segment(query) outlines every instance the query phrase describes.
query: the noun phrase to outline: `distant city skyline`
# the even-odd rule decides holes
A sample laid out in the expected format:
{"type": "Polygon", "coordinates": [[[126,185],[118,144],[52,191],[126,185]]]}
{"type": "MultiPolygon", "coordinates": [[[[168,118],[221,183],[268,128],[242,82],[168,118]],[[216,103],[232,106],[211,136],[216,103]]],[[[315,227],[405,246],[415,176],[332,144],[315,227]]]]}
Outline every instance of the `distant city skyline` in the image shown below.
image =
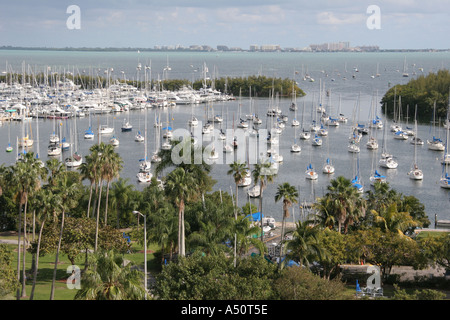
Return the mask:
{"type": "Polygon", "coordinates": [[[76,0],[3,1],[0,12],[0,46],[75,48],[79,47],[150,48],[157,46],[175,46],[188,47],[192,45],[225,46],[229,48],[241,48],[247,50],[253,45],[276,45],[282,48],[305,48],[313,44],[348,42],[355,46],[377,46],[381,49],[448,49],[450,45],[448,41],[450,8],[448,0],[382,0],[375,3],[371,0],[352,1],[348,0],[319,0],[313,1],[291,0],[266,0],[254,1],[216,0],[212,1],[196,0],[191,1],[171,0],[159,2],[151,0],[94,1],[76,0]],[[374,5],[379,11],[373,11],[374,5]]]}

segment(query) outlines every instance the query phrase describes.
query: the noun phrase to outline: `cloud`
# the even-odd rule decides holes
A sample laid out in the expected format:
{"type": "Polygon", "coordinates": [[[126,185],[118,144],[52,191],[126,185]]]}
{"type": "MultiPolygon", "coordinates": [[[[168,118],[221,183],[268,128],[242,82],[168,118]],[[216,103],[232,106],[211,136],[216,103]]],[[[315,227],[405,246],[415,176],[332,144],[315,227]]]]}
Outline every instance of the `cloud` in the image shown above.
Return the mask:
{"type": "Polygon", "coordinates": [[[367,16],[363,14],[336,14],[332,12],[326,11],[328,12],[321,12],[316,15],[316,22],[319,24],[328,25],[332,25],[336,26],[339,25],[360,24],[364,22],[367,18],[367,16]]]}

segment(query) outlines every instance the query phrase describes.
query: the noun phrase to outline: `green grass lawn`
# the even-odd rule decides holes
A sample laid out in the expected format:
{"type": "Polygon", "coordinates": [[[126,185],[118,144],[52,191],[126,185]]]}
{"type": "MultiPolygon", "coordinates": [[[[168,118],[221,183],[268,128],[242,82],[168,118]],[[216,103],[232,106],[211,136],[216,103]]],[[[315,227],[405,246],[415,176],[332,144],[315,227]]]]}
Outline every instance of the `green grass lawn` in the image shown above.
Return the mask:
{"type": "MultiPolygon", "coordinates": [[[[39,259],[39,264],[38,273],[35,291],[34,300],[49,300],[53,274],[55,258],[55,254],[42,256],[39,259]]],[[[66,255],[60,253],[56,277],[55,291],[54,300],[73,300],[78,289],[69,289],[66,283],[67,278],[71,275],[66,270],[71,264],[66,255]]],[[[136,244],[132,243],[133,253],[129,254],[124,254],[124,259],[143,269],[144,265],[144,255],[143,248],[136,244]]],[[[21,299],[28,300],[32,287],[32,280],[29,274],[32,262],[32,255],[26,252],[26,263],[27,277],[29,276],[26,287],[26,296],[21,299]]],[[[149,272],[156,272],[159,268],[159,264],[156,260],[153,253],[148,253],[147,256],[148,263],[147,267],[149,272]]],[[[12,264],[16,271],[17,263],[17,245],[9,244],[14,251],[14,259],[12,264]]],[[[84,269],[84,255],[80,255],[80,257],[76,262],[80,269],[84,269]]],[[[153,252],[159,248],[155,245],[150,245],[147,249],[153,252]]],[[[7,299],[15,299],[15,296],[11,296],[7,299]]],[[[11,237],[10,239],[15,239],[11,237]]]]}

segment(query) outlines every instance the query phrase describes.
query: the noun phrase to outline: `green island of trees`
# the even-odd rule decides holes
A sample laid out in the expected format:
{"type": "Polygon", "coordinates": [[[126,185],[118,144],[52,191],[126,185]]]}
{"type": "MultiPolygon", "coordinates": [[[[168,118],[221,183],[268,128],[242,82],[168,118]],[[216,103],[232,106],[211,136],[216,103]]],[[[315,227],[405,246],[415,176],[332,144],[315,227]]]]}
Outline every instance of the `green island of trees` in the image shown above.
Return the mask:
{"type": "MultiPolygon", "coordinates": [[[[344,265],[379,265],[383,287],[391,286],[380,299],[445,299],[441,291],[449,288],[448,280],[401,282],[392,269],[396,266],[410,266],[417,270],[433,266],[450,270],[450,233],[424,236],[416,230],[430,225],[424,206],[413,196],[404,195],[390,188],[389,183],[378,184],[364,194],[358,193],[349,180],[341,176],[331,180],[325,194],[313,203],[314,214],[288,228],[286,223],[293,206],[299,203],[297,189],[288,183],[273,184],[276,177],[264,170],[263,163],[251,170],[254,177],[258,177],[263,189],[276,188],[275,202],[284,210],[278,254],[270,254],[259,222],[250,222],[249,214],[264,210],[262,201],[259,209],[249,204],[239,208],[239,192],[238,184],[249,168],[243,163],[231,163],[228,173],[236,183],[236,192],[213,191],[215,182],[210,175],[212,168],[209,164],[173,163],[168,149],[160,151],[161,160],[154,170],[163,174],[162,183],[153,178],[151,183],[141,191],[136,190],[128,181],[120,178],[122,160],[111,145],[102,144],[93,145],[79,170],[67,170],[64,164],[55,158],[43,163],[30,152],[13,166],[0,165],[0,231],[15,231],[15,244],[0,244],[0,299],[32,299],[127,300],[153,299],[170,300],[188,299],[195,300],[340,300],[355,299],[355,279],[364,284],[369,274],[359,274],[356,279],[345,273],[344,265]],[[81,275],[80,289],[70,290],[67,286],[68,275],[66,267],[79,264],[81,275]],[[142,251],[144,239],[143,220],[136,211],[145,216],[149,259],[145,260],[142,251]],[[145,292],[143,268],[146,262],[154,281],[145,292]]],[[[195,147],[188,156],[194,157],[195,147]]]]}
{"type": "MultiPolygon", "coordinates": [[[[411,79],[406,85],[397,85],[389,89],[385,94],[381,101],[381,105],[386,105],[386,111],[389,116],[394,114],[398,117],[399,106],[403,117],[409,116],[413,120],[416,106],[417,106],[417,117],[418,121],[428,122],[433,120],[433,115],[436,121],[439,119],[446,119],[449,102],[450,82],[450,72],[446,69],[442,69],[434,73],[430,73],[427,75],[420,75],[415,79],[411,79]],[[399,104],[399,97],[401,97],[401,104],[399,104]],[[407,113],[409,105],[409,115],[407,113]],[[434,115],[434,109],[436,111],[434,115]],[[394,112],[395,105],[395,114],[394,112]]],[[[385,113],[384,106],[381,111],[385,113]]]]}

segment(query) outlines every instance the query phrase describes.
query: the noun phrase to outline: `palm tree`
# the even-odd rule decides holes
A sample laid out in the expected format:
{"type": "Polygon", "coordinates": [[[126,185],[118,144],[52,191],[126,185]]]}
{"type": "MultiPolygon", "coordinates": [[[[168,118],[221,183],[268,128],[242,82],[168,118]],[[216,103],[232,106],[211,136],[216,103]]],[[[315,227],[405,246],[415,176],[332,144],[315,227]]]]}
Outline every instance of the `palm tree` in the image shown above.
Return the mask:
{"type": "Polygon", "coordinates": [[[281,267],[282,246],[285,236],[285,227],[286,219],[290,216],[289,209],[293,203],[298,203],[298,193],[297,189],[293,186],[286,182],[279,185],[275,197],[275,203],[283,199],[283,217],[281,234],[280,251],[280,265],[281,267]]]}
{"type": "Polygon", "coordinates": [[[41,221],[38,238],[36,246],[36,254],[35,252],[36,259],[33,277],[33,282],[31,291],[30,296],[30,300],[33,300],[36,283],[39,264],[40,248],[43,230],[46,223],[52,216],[55,207],[59,204],[55,203],[56,198],[53,192],[50,188],[42,188],[36,196],[36,200],[38,213],[38,220],[42,220],[41,221]]]}
{"type": "MultiPolygon", "coordinates": [[[[245,177],[248,171],[247,165],[245,163],[237,162],[236,161],[229,165],[230,168],[227,173],[228,175],[232,175],[234,179],[236,187],[235,194],[235,220],[237,223],[237,219],[238,197],[238,188],[239,184],[245,177]]],[[[237,252],[237,235],[235,232],[234,247],[234,266],[236,266],[237,252]]]]}
{"type": "Polygon", "coordinates": [[[306,221],[296,223],[296,227],[293,231],[289,232],[292,233],[293,239],[287,242],[287,249],[291,250],[289,256],[297,261],[302,265],[309,267],[311,259],[322,259],[324,255],[324,251],[320,244],[319,233],[321,231],[318,226],[313,225],[311,221],[305,220],[306,221]]]}
{"type": "MultiPolygon", "coordinates": [[[[39,161],[34,156],[34,152],[25,153],[23,160],[16,163],[12,170],[12,183],[16,185],[18,189],[19,215],[18,253],[18,265],[17,269],[18,273],[18,277],[20,277],[20,254],[21,248],[20,244],[21,232],[22,208],[23,208],[23,248],[22,252],[23,256],[22,263],[22,285],[21,296],[26,297],[26,273],[25,266],[27,231],[27,211],[29,196],[39,189],[41,180],[45,179],[46,174],[46,170],[42,168],[39,161]]],[[[19,292],[17,292],[17,299],[19,299],[19,292]]]]}
{"type": "Polygon", "coordinates": [[[272,183],[276,175],[276,174],[271,171],[271,163],[266,161],[261,163],[255,164],[254,168],[252,172],[253,178],[256,184],[259,180],[260,184],[259,210],[261,219],[261,240],[263,243],[264,236],[262,231],[263,229],[263,224],[262,220],[263,214],[262,206],[263,198],[263,192],[268,183],[272,183]]]}
{"type": "Polygon", "coordinates": [[[142,273],[138,270],[133,270],[131,264],[126,264],[122,255],[116,254],[112,251],[95,254],[92,258],[91,267],[83,275],[81,280],[82,284],[81,289],[75,294],[75,299],[80,300],[144,300],[147,294],[142,280],[142,273]]]}
{"type": "Polygon", "coordinates": [[[77,172],[63,171],[57,179],[57,182],[54,191],[56,199],[55,200],[57,205],[56,209],[61,212],[61,224],[59,237],[55,260],[55,267],[54,265],[52,284],[50,296],[50,300],[54,300],[54,292],[56,277],[57,266],[59,261],[59,253],[60,251],[64,226],[65,213],[78,205],[78,199],[80,198],[81,194],[82,187],[80,181],[80,177],[77,172]]]}
{"type": "Polygon", "coordinates": [[[120,214],[127,205],[130,198],[130,193],[134,190],[134,186],[128,183],[129,179],[120,178],[112,184],[111,193],[112,206],[116,208],[116,228],[119,229],[120,227],[120,214]]]}
{"type": "Polygon", "coordinates": [[[340,176],[330,181],[330,185],[327,187],[328,193],[324,196],[329,199],[323,199],[318,201],[318,206],[316,203],[316,208],[320,210],[321,214],[325,214],[325,216],[333,216],[333,218],[326,218],[327,224],[333,221],[337,221],[338,225],[338,231],[342,233],[342,226],[344,225],[346,233],[349,224],[358,219],[358,217],[365,211],[360,206],[364,205],[361,195],[353,186],[350,180],[342,176],[340,176]],[[324,205],[328,206],[325,209],[324,205]]]}
{"type": "Polygon", "coordinates": [[[171,172],[166,178],[165,185],[165,189],[167,193],[174,201],[179,210],[178,219],[179,226],[178,230],[178,246],[179,256],[185,256],[185,234],[184,217],[185,201],[189,200],[192,195],[198,191],[197,189],[196,182],[191,174],[183,169],[184,168],[179,167],[171,172]]]}
{"type": "Polygon", "coordinates": [[[85,162],[82,163],[79,169],[83,179],[88,179],[90,182],[90,188],[88,205],[87,212],[87,217],[88,219],[90,215],[90,211],[92,196],[94,185],[96,185],[97,178],[97,174],[95,162],[92,154],[85,156],[85,162]]]}
{"type": "Polygon", "coordinates": [[[106,145],[104,153],[105,161],[104,167],[105,179],[107,182],[106,203],[105,204],[105,214],[104,225],[107,226],[108,205],[109,191],[111,182],[114,178],[119,177],[119,173],[123,166],[123,161],[120,156],[116,153],[113,145],[106,145]]]}
{"type": "Polygon", "coordinates": [[[408,212],[399,212],[396,203],[391,203],[387,209],[379,212],[372,210],[372,213],[375,217],[374,222],[375,226],[379,227],[382,231],[390,231],[399,234],[403,236],[408,229],[412,227],[416,227],[418,224],[411,216],[408,212]]]}

